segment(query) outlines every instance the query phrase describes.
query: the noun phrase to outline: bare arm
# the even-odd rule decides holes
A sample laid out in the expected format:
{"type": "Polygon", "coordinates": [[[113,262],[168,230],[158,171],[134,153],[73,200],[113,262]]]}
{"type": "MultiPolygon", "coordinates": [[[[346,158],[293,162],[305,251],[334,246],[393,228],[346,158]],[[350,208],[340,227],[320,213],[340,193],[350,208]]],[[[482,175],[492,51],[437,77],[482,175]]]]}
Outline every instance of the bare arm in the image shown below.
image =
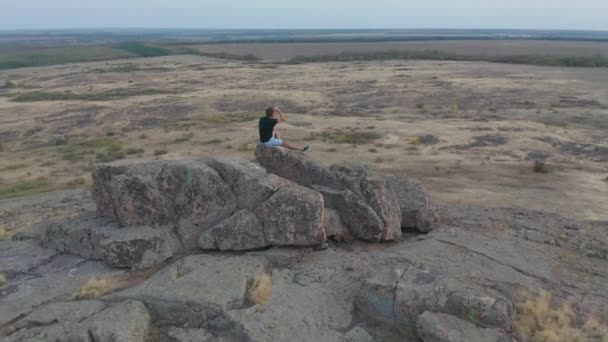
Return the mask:
{"type": "Polygon", "coordinates": [[[277,107],[275,107],[275,109],[279,115],[278,122],[280,123],[286,121],[286,115],[277,107]]]}

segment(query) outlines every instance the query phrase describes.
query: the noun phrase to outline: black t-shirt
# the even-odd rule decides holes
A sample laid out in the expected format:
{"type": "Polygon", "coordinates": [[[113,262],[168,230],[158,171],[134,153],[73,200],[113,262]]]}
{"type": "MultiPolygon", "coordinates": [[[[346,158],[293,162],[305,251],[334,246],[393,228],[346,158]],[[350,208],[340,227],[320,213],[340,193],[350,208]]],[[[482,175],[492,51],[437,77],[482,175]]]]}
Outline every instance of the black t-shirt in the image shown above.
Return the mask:
{"type": "Polygon", "coordinates": [[[266,117],[262,117],[259,121],[259,132],[260,140],[262,143],[267,142],[273,137],[274,128],[278,121],[277,119],[266,117]]]}

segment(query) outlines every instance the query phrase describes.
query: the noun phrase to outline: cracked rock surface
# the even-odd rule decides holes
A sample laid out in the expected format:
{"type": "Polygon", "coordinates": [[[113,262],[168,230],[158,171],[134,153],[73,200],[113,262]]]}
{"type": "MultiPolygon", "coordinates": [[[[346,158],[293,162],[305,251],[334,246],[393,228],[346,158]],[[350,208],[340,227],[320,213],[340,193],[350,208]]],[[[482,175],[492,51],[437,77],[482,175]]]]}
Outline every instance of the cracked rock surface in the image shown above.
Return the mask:
{"type": "MultiPolygon", "coordinates": [[[[0,201],[0,208],[11,207],[7,222],[25,222],[16,215],[36,209],[48,220],[47,225],[21,223],[13,239],[0,241],[0,271],[7,280],[0,288],[0,340],[5,341],[282,341],[514,341],[513,324],[521,291],[549,290],[556,304],[570,300],[577,315],[593,314],[604,324],[608,323],[608,271],[606,222],[576,221],[552,214],[518,208],[487,208],[453,205],[436,205],[417,193],[382,193],[392,178],[380,177],[363,165],[344,164],[324,169],[296,156],[294,163],[310,169],[310,173],[263,168],[252,163],[225,159],[153,163],[132,167],[119,164],[104,167],[96,177],[107,185],[97,187],[94,193],[60,192],[17,202],[0,201]],[[399,230],[417,220],[431,222],[433,229],[423,234],[399,230]],[[405,225],[402,211],[406,198],[420,204],[405,225]],[[192,197],[206,196],[215,191],[227,191],[208,207],[192,197]],[[359,211],[347,217],[342,209],[359,207],[377,221],[358,219],[359,211]],[[203,189],[188,189],[183,183],[204,187],[207,176],[222,184],[203,189]],[[119,210],[99,209],[104,204],[126,206],[119,210]],[[330,248],[319,250],[316,245],[328,238],[330,248]],[[397,221],[399,236],[388,237],[397,221]],[[385,206],[396,202],[399,212],[385,206]],[[280,217],[271,208],[290,214],[280,217]],[[360,238],[365,232],[373,239],[360,238]],[[177,203],[171,208],[163,207],[168,203],[177,203]],[[217,213],[208,211],[222,205],[217,213]]],[[[407,183],[401,189],[420,189],[419,185],[407,183]]]]}

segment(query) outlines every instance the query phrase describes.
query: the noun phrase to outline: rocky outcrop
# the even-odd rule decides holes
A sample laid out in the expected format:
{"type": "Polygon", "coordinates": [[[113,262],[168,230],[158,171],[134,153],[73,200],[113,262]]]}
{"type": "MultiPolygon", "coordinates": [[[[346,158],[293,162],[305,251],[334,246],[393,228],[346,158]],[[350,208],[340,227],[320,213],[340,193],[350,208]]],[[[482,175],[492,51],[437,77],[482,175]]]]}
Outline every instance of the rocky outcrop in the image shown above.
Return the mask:
{"type": "Polygon", "coordinates": [[[323,195],[326,208],[335,210],[339,215],[343,224],[354,238],[369,241],[392,241],[401,237],[402,218],[399,202],[384,176],[376,172],[367,165],[360,163],[339,163],[328,168],[312,160],[304,154],[290,152],[281,148],[270,148],[259,144],[256,150],[256,160],[271,173],[290,180],[319,192],[323,195]]]}
{"type": "Polygon", "coordinates": [[[324,199],[320,193],[269,173],[259,166],[242,160],[217,158],[201,160],[155,161],[135,163],[123,162],[101,165],[93,173],[93,198],[97,206],[97,216],[84,216],[79,219],[51,224],[42,237],[43,245],[67,253],[76,254],[90,259],[102,260],[111,267],[145,268],[162,262],[177,254],[199,248],[210,250],[245,250],[276,246],[313,246],[321,244],[326,240],[324,199]]]}
{"type": "Polygon", "coordinates": [[[439,218],[436,207],[431,200],[422,183],[418,180],[412,177],[394,175],[386,177],[389,186],[396,195],[397,201],[399,205],[401,213],[401,226],[404,228],[414,228],[421,232],[428,232],[435,228],[439,222],[439,218]]]}
{"type": "Polygon", "coordinates": [[[93,173],[93,196],[97,209],[97,217],[85,216],[80,219],[51,224],[42,237],[43,244],[62,252],[80,255],[86,258],[103,261],[111,267],[145,268],[162,262],[178,254],[195,249],[233,251],[256,249],[272,246],[313,246],[323,244],[328,237],[341,241],[356,239],[375,242],[397,240],[401,235],[401,227],[414,225],[424,231],[430,230],[436,221],[436,211],[420,184],[395,178],[387,178],[362,163],[340,163],[327,168],[308,158],[304,154],[260,146],[256,151],[256,157],[263,167],[240,159],[213,158],[194,160],[131,162],[125,161],[99,165],[93,173]],[[398,197],[391,187],[398,189],[398,197]]]}

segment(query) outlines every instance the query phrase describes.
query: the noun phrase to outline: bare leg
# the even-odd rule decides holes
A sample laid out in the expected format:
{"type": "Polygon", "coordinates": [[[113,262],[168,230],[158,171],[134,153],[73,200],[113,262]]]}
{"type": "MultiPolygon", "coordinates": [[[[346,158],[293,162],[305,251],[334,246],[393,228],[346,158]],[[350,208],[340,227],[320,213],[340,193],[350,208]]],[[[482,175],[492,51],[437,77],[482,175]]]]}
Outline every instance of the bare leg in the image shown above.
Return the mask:
{"type": "Polygon", "coordinates": [[[302,151],[303,148],[294,146],[295,145],[292,145],[285,141],[284,140],[282,146],[289,149],[293,150],[297,150],[302,151]]]}
{"type": "Polygon", "coordinates": [[[275,130],[273,133],[274,138],[279,139],[280,139],[280,135],[279,135],[278,131],[275,130]]]}

